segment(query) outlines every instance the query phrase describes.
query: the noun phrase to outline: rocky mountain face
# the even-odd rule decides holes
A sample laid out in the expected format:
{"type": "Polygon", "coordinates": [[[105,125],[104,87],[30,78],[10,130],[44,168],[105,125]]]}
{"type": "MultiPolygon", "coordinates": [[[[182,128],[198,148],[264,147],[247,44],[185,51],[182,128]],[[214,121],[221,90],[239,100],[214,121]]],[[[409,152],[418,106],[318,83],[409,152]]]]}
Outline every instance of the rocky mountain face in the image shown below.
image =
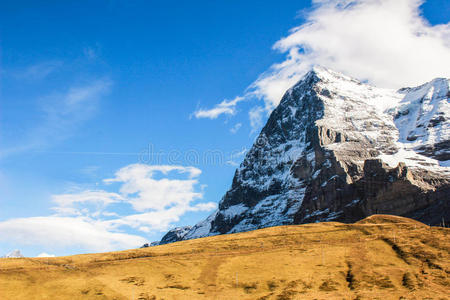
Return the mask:
{"type": "Polygon", "coordinates": [[[172,229],[164,235],[159,243],[160,245],[175,242],[183,239],[184,237],[192,228],[191,226],[185,226],[181,227],[177,227],[173,229],[172,229]]]}
{"type": "Polygon", "coordinates": [[[169,233],[163,238],[164,243],[213,235],[246,231],[277,225],[327,221],[353,222],[373,214],[393,214],[411,217],[429,224],[439,223],[443,219],[450,221],[450,126],[449,79],[439,78],[416,88],[405,88],[398,91],[375,88],[339,73],[324,68],[316,67],[294,86],[285,93],[279,105],[271,114],[265,126],[236,172],[230,189],[221,200],[217,211],[195,226],[169,233]]]}

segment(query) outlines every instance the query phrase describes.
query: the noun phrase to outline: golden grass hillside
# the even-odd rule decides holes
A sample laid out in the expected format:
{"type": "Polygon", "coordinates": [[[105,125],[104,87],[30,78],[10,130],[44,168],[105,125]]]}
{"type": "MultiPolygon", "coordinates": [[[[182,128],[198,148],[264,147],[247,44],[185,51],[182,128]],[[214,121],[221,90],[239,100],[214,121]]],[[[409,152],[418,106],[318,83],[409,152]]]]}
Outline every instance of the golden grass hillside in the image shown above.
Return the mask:
{"type": "Polygon", "coordinates": [[[382,215],[376,215],[354,224],[326,223],[274,227],[243,233],[204,238],[155,247],[117,252],[91,254],[52,258],[0,259],[0,299],[223,299],[449,299],[450,243],[448,236],[450,229],[428,226],[406,218],[382,215]]]}

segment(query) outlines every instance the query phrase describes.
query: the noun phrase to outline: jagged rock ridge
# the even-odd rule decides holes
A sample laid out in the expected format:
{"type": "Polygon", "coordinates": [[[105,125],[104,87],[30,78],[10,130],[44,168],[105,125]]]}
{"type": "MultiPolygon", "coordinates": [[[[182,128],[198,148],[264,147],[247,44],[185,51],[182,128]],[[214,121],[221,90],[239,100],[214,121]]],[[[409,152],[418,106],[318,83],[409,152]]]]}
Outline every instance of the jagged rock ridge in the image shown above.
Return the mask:
{"type": "Polygon", "coordinates": [[[221,200],[217,212],[169,242],[213,235],[245,231],[276,225],[305,223],[319,221],[334,221],[353,222],[375,213],[403,215],[415,218],[426,223],[439,223],[442,218],[449,220],[450,176],[450,128],[449,79],[439,78],[416,88],[406,88],[396,91],[372,87],[339,73],[320,67],[316,67],[299,82],[286,92],[277,108],[273,111],[261,133],[236,172],[230,189],[221,200]]]}

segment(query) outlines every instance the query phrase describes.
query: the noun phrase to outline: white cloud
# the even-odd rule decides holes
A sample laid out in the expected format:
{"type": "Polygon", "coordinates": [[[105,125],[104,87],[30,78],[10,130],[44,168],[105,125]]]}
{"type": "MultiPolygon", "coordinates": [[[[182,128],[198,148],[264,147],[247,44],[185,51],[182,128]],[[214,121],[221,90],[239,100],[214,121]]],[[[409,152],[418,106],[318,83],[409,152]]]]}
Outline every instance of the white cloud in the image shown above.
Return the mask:
{"type": "Polygon", "coordinates": [[[231,129],[230,127],[230,131],[232,134],[236,134],[242,126],[242,123],[239,123],[235,124],[231,129]]]}
{"type": "Polygon", "coordinates": [[[102,210],[107,206],[114,203],[120,202],[125,200],[125,198],[118,194],[101,190],[86,190],[78,193],[73,193],[53,195],[52,200],[57,206],[51,208],[59,215],[64,216],[73,216],[88,215],[92,217],[96,217],[101,213],[104,217],[112,214],[102,210]]]}
{"type": "Polygon", "coordinates": [[[107,183],[121,182],[122,184],[120,191],[124,196],[128,197],[128,200],[136,211],[144,211],[149,209],[160,210],[172,205],[185,205],[196,199],[202,198],[202,194],[195,191],[195,186],[198,182],[196,178],[201,174],[201,170],[193,167],[162,165],[155,166],[140,164],[134,164],[123,168],[118,171],[115,178],[103,180],[107,183]],[[167,175],[174,172],[180,174],[186,174],[188,178],[182,179],[170,179],[166,178],[158,179],[153,178],[160,173],[167,175]]]}
{"type": "Polygon", "coordinates": [[[253,133],[258,129],[262,127],[263,123],[263,118],[266,113],[267,115],[267,112],[264,108],[259,106],[254,106],[249,112],[249,116],[250,124],[252,129],[251,133],[253,133]]]}
{"type": "Polygon", "coordinates": [[[203,198],[202,190],[203,186],[197,187],[201,170],[197,168],[172,165],[155,165],[133,164],[117,170],[114,178],[104,179],[105,183],[118,190],[117,192],[110,192],[103,190],[84,190],[77,192],[54,195],[52,197],[54,215],[42,217],[20,218],[8,220],[0,222],[0,241],[6,241],[24,245],[39,245],[44,246],[46,251],[50,249],[66,249],[72,247],[83,249],[87,251],[106,251],[139,247],[147,240],[140,236],[123,232],[127,227],[138,230],[147,234],[152,232],[166,231],[186,213],[196,211],[209,211],[216,208],[216,203],[210,202],[194,203],[203,198]],[[131,206],[132,212],[124,216],[119,213],[126,211],[116,205],[131,206]],[[118,182],[119,186],[111,185],[118,182]]]}
{"type": "Polygon", "coordinates": [[[419,8],[423,1],[413,0],[361,0],[357,1],[341,0],[315,0],[313,10],[306,15],[306,23],[291,30],[291,34],[275,43],[274,48],[288,55],[282,63],[274,65],[252,85],[254,94],[265,99],[267,108],[278,104],[284,92],[297,81],[314,65],[318,64],[347,74],[360,79],[366,79],[375,85],[394,88],[419,85],[434,78],[450,75],[450,24],[431,26],[420,14],[419,8]]]}
{"type": "Polygon", "coordinates": [[[138,228],[138,230],[143,232],[148,233],[151,231],[151,228],[150,228],[146,226],[142,226],[138,228]]]}
{"type": "MultiPolygon", "coordinates": [[[[255,97],[264,101],[264,109],[269,112],[278,104],[286,90],[296,83],[314,65],[321,65],[360,79],[381,87],[397,88],[422,84],[437,77],[450,77],[450,23],[432,26],[420,15],[420,5],[425,1],[417,0],[313,0],[313,8],[304,14],[305,23],[292,29],[288,35],[275,43],[274,49],[286,54],[284,61],[273,65],[256,80],[244,93],[243,99],[255,97]]],[[[256,107],[251,110],[249,115],[253,130],[262,126],[263,109],[256,107]]]]}
{"type": "Polygon", "coordinates": [[[239,165],[239,163],[235,161],[231,160],[227,160],[229,161],[226,161],[226,165],[227,164],[233,167],[238,167],[239,165]]]}
{"type": "Polygon", "coordinates": [[[193,206],[188,210],[192,211],[209,211],[214,209],[217,207],[217,203],[213,202],[208,202],[204,203],[199,203],[193,206]]]}
{"type": "Polygon", "coordinates": [[[52,200],[61,207],[66,207],[71,206],[76,203],[81,203],[92,202],[101,204],[105,206],[117,202],[122,201],[123,197],[116,193],[111,193],[103,191],[96,191],[86,190],[76,194],[61,194],[52,196],[52,200]]]}
{"type": "Polygon", "coordinates": [[[234,115],[236,112],[236,105],[240,102],[244,100],[244,98],[239,96],[231,100],[224,100],[213,108],[211,109],[200,109],[194,112],[194,116],[197,118],[204,118],[215,119],[219,116],[223,114],[234,115]]]}
{"type": "Polygon", "coordinates": [[[50,249],[63,249],[71,247],[77,247],[87,249],[90,251],[110,251],[120,249],[136,248],[146,242],[145,238],[135,235],[108,231],[102,223],[87,219],[78,217],[66,217],[48,216],[46,217],[18,218],[0,222],[0,240],[9,243],[13,242],[24,245],[41,245],[50,249]]]}
{"type": "Polygon", "coordinates": [[[128,226],[144,232],[157,231],[166,231],[171,227],[173,223],[179,221],[181,216],[190,211],[209,211],[216,208],[217,204],[213,202],[209,202],[205,203],[201,203],[191,206],[187,204],[184,205],[180,204],[173,206],[169,208],[142,213],[125,216],[124,217],[110,220],[104,222],[105,225],[112,229],[118,228],[122,226],[128,226]]]}
{"type": "Polygon", "coordinates": [[[55,257],[55,255],[53,254],[49,254],[45,252],[41,253],[36,257],[44,258],[47,257],[55,257]]]}

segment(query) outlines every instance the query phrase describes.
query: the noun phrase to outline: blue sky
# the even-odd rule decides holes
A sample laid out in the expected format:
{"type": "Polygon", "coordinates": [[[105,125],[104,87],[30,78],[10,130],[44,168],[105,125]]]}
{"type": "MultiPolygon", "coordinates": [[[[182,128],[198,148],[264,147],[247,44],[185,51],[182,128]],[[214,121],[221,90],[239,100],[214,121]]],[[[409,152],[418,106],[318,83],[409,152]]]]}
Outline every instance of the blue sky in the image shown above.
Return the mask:
{"type": "Polygon", "coordinates": [[[273,1],[63,1],[0,1],[0,255],[18,248],[27,256],[35,256],[43,252],[58,255],[126,249],[140,246],[142,242],[158,240],[170,227],[196,223],[211,213],[222,196],[230,186],[234,170],[282,93],[314,64],[322,64],[375,84],[388,87],[419,84],[438,76],[448,76],[449,30],[449,4],[443,0],[429,0],[422,5],[410,0],[383,0],[381,5],[372,1],[351,7],[336,7],[338,0],[325,4],[320,1],[273,1]],[[395,47],[376,49],[379,53],[388,53],[381,64],[371,66],[369,49],[361,48],[365,54],[353,59],[366,68],[350,66],[341,46],[334,49],[326,42],[333,35],[348,47],[382,45],[377,30],[395,47]],[[338,16],[338,25],[360,18],[369,19],[363,32],[351,30],[353,45],[328,28],[340,28],[334,24],[322,23],[330,16],[338,16]],[[372,26],[384,12],[392,12],[392,25],[405,34],[392,35],[380,26],[372,26]],[[425,53],[440,59],[440,63],[420,62],[425,53]],[[410,50],[393,64],[388,58],[415,48],[423,50],[416,53],[410,50]],[[427,39],[415,35],[420,30],[427,39]]]}

